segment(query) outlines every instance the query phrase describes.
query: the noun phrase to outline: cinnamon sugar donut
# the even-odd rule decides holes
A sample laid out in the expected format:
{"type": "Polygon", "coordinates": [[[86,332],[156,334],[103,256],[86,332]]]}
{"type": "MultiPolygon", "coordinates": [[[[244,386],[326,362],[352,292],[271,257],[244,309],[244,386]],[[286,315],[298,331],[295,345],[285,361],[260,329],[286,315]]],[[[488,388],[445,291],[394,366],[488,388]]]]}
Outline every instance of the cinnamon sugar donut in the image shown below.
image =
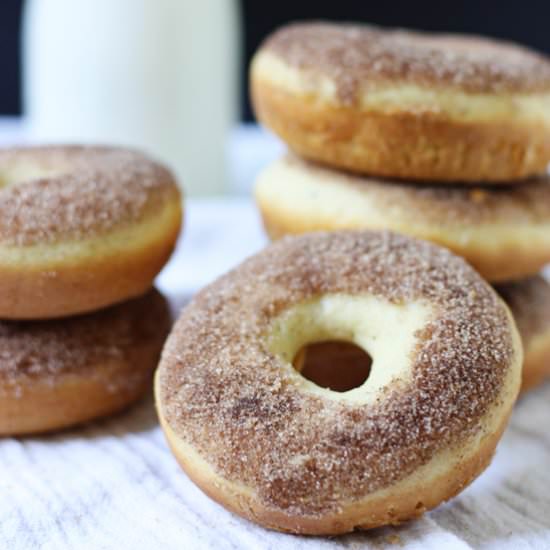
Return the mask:
{"type": "Polygon", "coordinates": [[[479,181],[494,182],[510,181],[544,172],[550,159],[550,63],[548,58],[515,44],[471,36],[432,34],[379,28],[363,25],[310,22],[287,25],[268,37],[255,56],[251,68],[251,92],[258,119],[275,132],[296,152],[307,158],[352,171],[390,177],[438,181],[479,181]]]}
{"type": "Polygon", "coordinates": [[[18,435],[56,430],[77,424],[122,410],[142,396],[150,386],[152,373],[157,363],[163,343],[170,329],[171,319],[167,301],[155,289],[144,296],[98,312],[71,318],[45,321],[0,321],[0,435],[18,435]]]}
{"type": "Polygon", "coordinates": [[[37,147],[0,150],[0,318],[19,319],[46,318],[70,315],[94,310],[145,293],[169,257],[179,232],[181,220],[181,199],[175,181],[167,169],[136,152],[116,148],[96,147],[37,147]]]}
{"type": "Polygon", "coordinates": [[[550,176],[544,176],[518,186],[444,186],[413,184],[356,176],[333,170],[293,157],[287,157],[273,163],[259,176],[255,191],[256,198],[267,231],[271,238],[311,231],[347,229],[387,229],[431,241],[447,247],[470,262],[489,281],[502,281],[520,278],[537,273],[550,261],[550,176]]]}
{"type": "Polygon", "coordinates": [[[331,534],[401,522],[418,516],[461,491],[489,464],[519,389],[522,353],[517,331],[506,306],[488,284],[460,258],[435,245],[391,233],[341,232],[312,234],[280,240],[201,291],[183,311],[166,344],[156,376],[155,389],[159,417],[170,446],[187,474],[209,495],[230,510],[270,528],[298,533],[331,534]],[[303,344],[329,338],[351,341],[369,352],[373,360],[370,376],[363,385],[341,394],[322,388],[303,378],[290,364],[303,344]]]}
{"type": "Polygon", "coordinates": [[[524,355],[522,392],[531,389],[550,377],[550,284],[541,276],[535,276],[530,278],[499,285],[495,288],[509,306],[518,328],[523,343],[524,355]]]}

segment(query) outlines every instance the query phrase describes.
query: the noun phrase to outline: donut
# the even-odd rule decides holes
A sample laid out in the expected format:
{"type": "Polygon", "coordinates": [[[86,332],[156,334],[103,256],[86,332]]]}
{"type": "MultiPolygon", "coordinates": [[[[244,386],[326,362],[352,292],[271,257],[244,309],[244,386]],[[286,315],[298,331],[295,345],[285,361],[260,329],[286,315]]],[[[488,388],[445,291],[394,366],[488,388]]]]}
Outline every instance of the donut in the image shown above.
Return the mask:
{"type": "Polygon", "coordinates": [[[177,185],[167,169],[137,152],[107,147],[51,146],[7,149],[0,150],[0,319],[41,319],[66,316],[92,311],[141,295],[151,287],[154,278],[168,259],[175,244],[181,222],[181,200],[177,185]]]}
{"type": "Polygon", "coordinates": [[[0,435],[19,435],[51,431],[75,425],[120,411],[139,399],[151,385],[152,374],[158,362],[162,346],[171,326],[171,319],[167,302],[161,294],[154,290],[142,297],[93,313],[71,318],[42,321],[0,321],[0,435]]]}
{"type": "Polygon", "coordinates": [[[544,172],[550,159],[550,61],[542,55],[515,44],[471,36],[423,33],[374,27],[365,25],[306,22],[287,25],[266,38],[251,63],[251,94],[258,120],[275,132],[295,151],[306,158],[359,173],[389,177],[447,182],[482,181],[494,183],[516,180],[544,172]]]}
{"type": "Polygon", "coordinates": [[[505,283],[495,286],[498,292],[507,303],[513,315],[523,343],[524,355],[522,393],[537,386],[550,376],[550,284],[540,275],[517,281],[505,283]]]}
{"type": "Polygon", "coordinates": [[[156,375],[155,392],[159,418],[170,447],[186,473],[205,493],[233,512],[274,530],[308,534],[336,534],[401,522],[418,516],[461,491],[489,464],[520,387],[522,347],[509,310],[491,287],[462,259],[434,244],[387,232],[344,232],[306,234],[277,241],[198,293],[182,313],[166,343],[156,375]],[[372,356],[372,369],[365,383],[344,393],[324,389],[301,376],[291,363],[304,344],[328,339],[346,340],[359,346],[372,356]]]}
{"type": "Polygon", "coordinates": [[[550,259],[550,176],[536,178],[521,185],[493,187],[480,185],[467,188],[463,186],[418,184],[362,177],[329,169],[295,157],[286,157],[274,162],[261,173],[256,184],[255,195],[267,232],[274,239],[284,235],[323,230],[354,229],[386,229],[431,241],[449,248],[472,264],[486,280],[499,281],[522,278],[539,272],[550,259]]]}

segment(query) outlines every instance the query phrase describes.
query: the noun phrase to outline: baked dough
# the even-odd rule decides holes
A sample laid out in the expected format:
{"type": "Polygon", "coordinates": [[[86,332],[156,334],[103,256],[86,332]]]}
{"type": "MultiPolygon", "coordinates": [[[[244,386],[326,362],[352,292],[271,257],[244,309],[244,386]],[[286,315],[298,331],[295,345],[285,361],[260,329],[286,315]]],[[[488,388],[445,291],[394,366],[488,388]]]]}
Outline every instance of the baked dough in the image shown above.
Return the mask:
{"type": "Polygon", "coordinates": [[[550,262],[550,177],[545,176],[519,186],[509,186],[496,188],[484,186],[442,186],[413,184],[356,176],[325,168],[292,156],[280,159],[261,172],[256,185],[255,196],[270,238],[278,238],[284,235],[323,230],[356,229],[386,229],[431,241],[449,248],[457,254],[467,259],[488,281],[502,281],[521,278],[538,273],[546,263],[550,262]]]}
{"type": "Polygon", "coordinates": [[[438,182],[481,181],[496,183],[513,181],[545,172],[550,158],[550,63],[548,58],[518,45],[479,37],[435,34],[372,27],[368,25],[302,22],[287,25],[269,36],[259,49],[251,65],[251,95],[258,120],[279,135],[294,151],[307,158],[338,168],[380,176],[438,182]]]}
{"type": "Polygon", "coordinates": [[[522,353],[519,336],[507,307],[493,290],[464,260],[433,244],[390,233],[365,232],[313,233],[278,241],[199,292],[181,314],[165,346],[156,377],[156,399],[160,422],[177,460],[195,483],[226,508],[269,528],[297,533],[332,534],[398,523],[418,516],[458,493],[488,466],[520,387],[522,353]],[[343,393],[323,389],[302,377],[291,365],[294,357],[304,344],[329,338],[349,340],[366,350],[373,358],[371,373],[363,385],[343,393]]]}
{"type": "Polygon", "coordinates": [[[524,355],[522,393],[537,386],[550,376],[550,285],[541,275],[500,285],[495,288],[508,304],[515,320],[523,343],[524,355]]]}
{"type": "Polygon", "coordinates": [[[18,435],[56,430],[108,415],[124,409],[141,397],[151,385],[152,373],[157,364],[162,346],[171,326],[170,312],[167,303],[162,295],[153,289],[144,296],[98,312],[71,318],[45,321],[0,321],[0,435],[18,435]]]}
{"type": "Polygon", "coordinates": [[[151,287],[153,280],[169,258],[179,233],[182,213],[180,193],[171,173],[161,165],[134,151],[104,147],[52,146],[0,150],[0,319],[36,319],[67,316],[95,310],[143,294],[151,287]]]}

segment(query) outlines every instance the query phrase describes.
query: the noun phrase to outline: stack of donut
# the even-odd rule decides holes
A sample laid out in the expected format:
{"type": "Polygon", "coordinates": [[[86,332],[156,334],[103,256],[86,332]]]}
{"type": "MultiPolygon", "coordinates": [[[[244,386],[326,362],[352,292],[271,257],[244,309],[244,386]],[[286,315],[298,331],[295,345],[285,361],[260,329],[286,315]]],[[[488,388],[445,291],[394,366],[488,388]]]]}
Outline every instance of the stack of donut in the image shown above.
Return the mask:
{"type": "Polygon", "coordinates": [[[258,119],[284,139],[292,153],[270,165],[259,177],[255,193],[267,232],[273,238],[317,230],[364,229],[386,229],[441,244],[466,259],[505,298],[515,317],[525,346],[524,389],[535,386],[550,374],[550,286],[538,273],[550,259],[550,177],[546,172],[550,157],[550,60],[518,45],[477,37],[420,33],[350,24],[300,23],[286,26],[268,37],[257,53],[251,66],[251,91],[258,119]]]}
{"type": "Polygon", "coordinates": [[[160,422],[174,454],[191,479],[226,508],[270,528],[298,533],[334,534],[398,523],[418,516],[459,492],[487,467],[520,390],[525,346],[524,387],[536,385],[550,370],[550,288],[537,273],[550,258],[550,181],[544,172],[550,159],[550,61],[520,47],[469,37],[434,36],[353,25],[306,23],[284,27],[265,41],[251,67],[252,94],[258,118],[286,141],[293,153],[271,165],[260,177],[255,193],[269,235],[281,239],[201,291],[184,310],[167,341],[156,376],[155,391],[160,422]],[[366,367],[349,347],[343,350],[352,369],[345,375],[334,357],[341,357],[343,343],[371,356],[366,367]],[[483,277],[498,285],[498,293],[483,277]]]}
{"type": "Polygon", "coordinates": [[[166,300],[152,286],[153,280],[168,259],[175,244],[181,222],[181,199],[177,185],[167,169],[137,152],[106,147],[50,146],[0,150],[0,435],[17,435],[55,430],[119,411],[139,398],[146,390],[171,323],[166,300]]]}

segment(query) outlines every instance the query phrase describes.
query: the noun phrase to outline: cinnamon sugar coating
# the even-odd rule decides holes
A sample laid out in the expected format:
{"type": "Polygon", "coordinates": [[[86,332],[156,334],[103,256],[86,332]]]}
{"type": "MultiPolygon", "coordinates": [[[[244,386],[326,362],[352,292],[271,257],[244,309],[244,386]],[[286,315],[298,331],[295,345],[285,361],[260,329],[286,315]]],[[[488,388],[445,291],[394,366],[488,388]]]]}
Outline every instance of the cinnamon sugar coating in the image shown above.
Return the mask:
{"type": "Polygon", "coordinates": [[[183,312],[167,342],[159,369],[160,403],[164,417],[176,434],[189,444],[224,478],[251,487],[267,507],[301,517],[318,517],[406,477],[441,450],[479,432],[482,418],[496,402],[514,360],[513,331],[506,311],[496,293],[462,260],[441,247],[387,232],[340,232],[310,234],[284,239],[273,244],[200,292],[183,312]],[[292,381],[294,375],[282,359],[267,352],[266,340],[273,318],[291,306],[329,294],[373,295],[394,304],[422,301],[432,305],[433,315],[428,324],[417,333],[417,346],[411,360],[411,381],[404,387],[386,387],[373,406],[326,399],[299,391],[292,381]]]}
{"type": "Polygon", "coordinates": [[[362,88],[378,83],[406,83],[431,87],[443,86],[467,92],[482,93],[524,93],[550,91],[550,62],[546,57],[522,46],[481,37],[461,35],[424,33],[397,29],[386,29],[360,24],[342,24],[323,22],[300,22],[284,26],[267,38],[262,48],[275,54],[293,67],[328,76],[336,83],[339,98],[346,103],[353,103],[362,88]]]}
{"type": "Polygon", "coordinates": [[[525,347],[529,344],[533,338],[550,330],[550,285],[541,275],[531,277],[494,286],[509,306],[517,325],[525,347]]]}
{"type": "Polygon", "coordinates": [[[114,392],[119,388],[142,382],[144,373],[138,369],[134,378],[132,370],[139,363],[141,346],[157,345],[159,350],[170,328],[171,318],[167,302],[159,292],[153,289],[144,296],[94,313],[69,318],[41,321],[0,321],[0,395],[22,396],[24,385],[35,380],[53,386],[64,377],[71,374],[96,376],[96,368],[113,364],[125,364],[129,368],[124,372],[118,372],[118,376],[105,376],[105,384],[114,392]]]}
{"type": "Polygon", "coordinates": [[[27,166],[39,174],[43,170],[45,177],[34,177],[26,181],[9,182],[0,189],[0,243],[8,245],[31,245],[39,243],[54,243],[65,240],[81,240],[138,221],[146,214],[161,208],[169,201],[179,196],[174,178],[166,168],[135,151],[106,147],[52,146],[5,149],[0,151],[0,183],[4,172],[27,166]]]}

